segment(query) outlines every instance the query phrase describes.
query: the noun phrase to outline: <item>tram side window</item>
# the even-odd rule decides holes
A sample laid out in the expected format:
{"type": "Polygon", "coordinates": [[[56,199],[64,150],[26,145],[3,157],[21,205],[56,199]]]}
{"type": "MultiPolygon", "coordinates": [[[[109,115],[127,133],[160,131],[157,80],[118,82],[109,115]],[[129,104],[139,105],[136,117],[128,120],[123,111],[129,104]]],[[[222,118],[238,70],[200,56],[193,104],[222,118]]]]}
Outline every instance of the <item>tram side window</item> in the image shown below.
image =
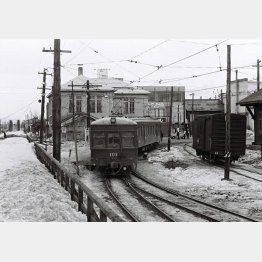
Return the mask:
{"type": "Polygon", "coordinates": [[[120,144],[121,142],[119,133],[108,133],[108,148],[120,148],[120,144]]]}
{"type": "Polygon", "coordinates": [[[131,132],[123,132],[122,135],[122,144],[124,148],[127,147],[133,147],[135,146],[134,142],[134,138],[135,138],[133,133],[131,132]]]}
{"type": "Polygon", "coordinates": [[[94,147],[97,148],[105,148],[105,136],[104,132],[97,132],[95,133],[94,134],[94,147]]]}

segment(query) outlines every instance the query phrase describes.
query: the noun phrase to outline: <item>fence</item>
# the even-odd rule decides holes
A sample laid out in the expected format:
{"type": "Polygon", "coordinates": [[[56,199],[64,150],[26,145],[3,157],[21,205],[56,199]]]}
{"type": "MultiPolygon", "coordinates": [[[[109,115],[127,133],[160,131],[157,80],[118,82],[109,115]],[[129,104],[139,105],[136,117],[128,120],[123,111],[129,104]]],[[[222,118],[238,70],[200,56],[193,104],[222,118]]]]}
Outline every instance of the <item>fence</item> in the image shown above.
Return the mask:
{"type": "Polygon", "coordinates": [[[106,222],[108,218],[112,221],[124,221],[117,213],[100,198],[95,195],[93,191],[92,191],[81,181],[77,175],[72,174],[61,165],[61,163],[47,153],[41,145],[34,143],[37,157],[49,170],[58,181],[71,195],[71,200],[78,202],[78,210],[84,213],[87,217],[87,221],[94,222],[106,222]],[[99,209],[99,216],[96,212],[94,205],[99,209]]]}

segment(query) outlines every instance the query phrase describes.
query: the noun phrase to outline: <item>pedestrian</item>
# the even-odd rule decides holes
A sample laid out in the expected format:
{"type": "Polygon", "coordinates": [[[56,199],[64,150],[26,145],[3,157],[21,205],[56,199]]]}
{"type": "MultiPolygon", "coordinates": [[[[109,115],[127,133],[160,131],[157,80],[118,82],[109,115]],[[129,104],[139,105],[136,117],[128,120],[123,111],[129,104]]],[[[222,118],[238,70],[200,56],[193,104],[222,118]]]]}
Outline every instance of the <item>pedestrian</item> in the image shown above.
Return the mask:
{"type": "Polygon", "coordinates": [[[184,130],[183,133],[183,139],[187,138],[186,137],[186,130],[184,130]]]}
{"type": "Polygon", "coordinates": [[[7,138],[6,132],[4,130],[4,138],[7,138]]]}
{"type": "Polygon", "coordinates": [[[163,133],[164,132],[160,131],[161,137],[161,143],[163,139],[163,133]]]}
{"type": "Polygon", "coordinates": [[[189,139],[189,133],[187,129],[186,132],[187,139],[189,139]]]}
{"type": "Polygon", "coordinates": [[[179,139],[179,128],[177,128],[177,139],[179,139]]]}

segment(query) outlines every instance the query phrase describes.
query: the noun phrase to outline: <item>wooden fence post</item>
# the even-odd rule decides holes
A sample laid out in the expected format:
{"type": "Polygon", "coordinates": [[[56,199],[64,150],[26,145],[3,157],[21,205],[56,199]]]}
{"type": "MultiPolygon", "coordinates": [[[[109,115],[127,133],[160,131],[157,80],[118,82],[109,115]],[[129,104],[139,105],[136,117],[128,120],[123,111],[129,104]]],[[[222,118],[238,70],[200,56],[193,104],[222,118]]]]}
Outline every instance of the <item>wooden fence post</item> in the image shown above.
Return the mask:
{"type": "Polygon", "coordinates": [[[107,222],[107,217],[101,209],[100,210],[100,221],[103,222],[107,222]]]}
{"type": "Polygon", "coordinates": [[[93,202],[91,198],[89,197],[87,197],[87,221],[90,222],[92,221],[91,218],[93,211],[93,202]]]}
{"type": "Polygon", "coordinates": [[[82,211],[83,197],[83,191],[79,186],[78,191],[78,211],[82,211]]]}
{"type": "Polygon", "coordinates": [[[70,191],[71,195],[71,200],[74,200],[75,184],[75,183],[72,179],[71,182],[71,193],[70,191]]]}

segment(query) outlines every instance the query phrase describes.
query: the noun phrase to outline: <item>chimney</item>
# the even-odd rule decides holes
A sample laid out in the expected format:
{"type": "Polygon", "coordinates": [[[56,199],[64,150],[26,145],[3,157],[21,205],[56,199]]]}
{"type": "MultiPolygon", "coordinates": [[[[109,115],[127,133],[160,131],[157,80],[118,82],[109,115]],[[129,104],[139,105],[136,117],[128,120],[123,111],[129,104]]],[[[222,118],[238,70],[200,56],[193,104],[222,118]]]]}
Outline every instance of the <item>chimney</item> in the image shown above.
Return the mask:
{"type": "Polygon", "coordinates": [[[83,74],[83,68],[84,67],[80,66],[78,68],[78,76],[84,75],[83,74]]]}

